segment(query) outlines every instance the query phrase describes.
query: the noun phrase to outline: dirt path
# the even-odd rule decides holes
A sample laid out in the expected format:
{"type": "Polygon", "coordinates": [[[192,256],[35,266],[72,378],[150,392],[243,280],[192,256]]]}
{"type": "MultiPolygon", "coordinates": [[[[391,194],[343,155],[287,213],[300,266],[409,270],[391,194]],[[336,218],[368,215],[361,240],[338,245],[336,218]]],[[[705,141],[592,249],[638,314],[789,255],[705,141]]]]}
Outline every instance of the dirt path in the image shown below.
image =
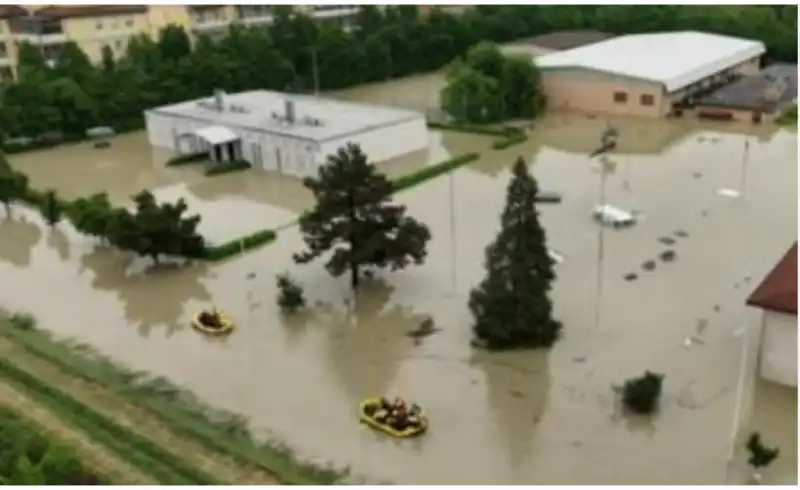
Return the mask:
{"type": "Polygon", "coordinates": [[[151,440],[167,450],[183,458],[189,463],[226,482],[236,485],[274,485],[279,483],[274,476],[256,467],[245,467],[231,457],[209,449],[194,440],[175,434],[152,413],[144,408],[131,404],[120,395],[105,387],[70,375],[61,371],[47,362],[30,354],[7,338],[0,338],[0,354],[18,367],[68,392],[77,399],[101,413],[113,418],[118,424],[151,440]]]}
{"type": "Polygon", "coordinates": [[[118,485],[155,485],[159,483],[125,461],[120,459],[101,444],[93,441],[86,433],[63,422],[58,416],[5,381],[0,380],[0,403],[22,414],[29,421],[42,429],[53,438],[72,448],[75,452],[79,460],[99,474],[105,476],[118,485]]]}

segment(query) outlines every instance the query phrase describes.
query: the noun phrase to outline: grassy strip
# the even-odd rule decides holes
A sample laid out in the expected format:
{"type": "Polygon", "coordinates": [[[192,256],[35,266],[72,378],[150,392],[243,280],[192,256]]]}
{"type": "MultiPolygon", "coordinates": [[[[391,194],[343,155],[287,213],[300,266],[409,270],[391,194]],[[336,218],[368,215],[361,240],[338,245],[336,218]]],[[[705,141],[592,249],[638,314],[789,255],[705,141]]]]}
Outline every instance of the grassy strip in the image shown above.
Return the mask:
{"type": "Polygon", "coordinates": [[[29,394],[81,429],[123,459],[131,463],[164,484],[197,485],[214,485],[221,484],[216,479],[193,467],[175,455],[163,450],[150,440],[136,435],[66,394],[18,368],[4,359],[0,359],[0,374],[26,390],[29,394]]]}
{"type": "Polygon", "coordinates": [[[420,184],[426,181],[453,170],[478,159],[480,155],[476,153],[468,153],[448,160],[443,161],[395,179],[392,183],[393,188],[395,192],[409,188],[420,184]]]}
{"type": "Polygon", "coordinates": [[[124,368],[84,346],[71,345],[66,342],[55,340],[47,333],[36,329],[31,321],[22,317],[6,322],[0,321],[0,333],[19,344],[33,354],[74,376],[102,385],[160,416],[164,424],[176,433],[191,437],[213,450],[229,455],[242,463],[262,468],[272,474],[283,484],[334,484],[341,481],[348,474],[347,470],[342,471],[301,461],[287,446],[279,443],[257,444],[250,434],[242,417],[226,412],[211,409],[199,401],[194,395],[176,387],[163,378],[152,379],[124,368]]]}
{"type": "Polygon", "coordinates": [[[250,169],[252,166],[247,160],[234,160],[233,161],[213,162],[208,166],[204,172],[206,176],[211,176],[224,174],[239,171],[250,169]]]}
{"type": "Polygon", "coordinates": [[[68,446],[21,413],[9,407],[0,405],[0,453],[2,457],[0,463],[0,485],[29,485],[33,484],[52,485],[93,485],[97,484],[108,485],[108,479],[87,468],[77,457],[72,448],[68,446]],[[23,457],[32,465],[31,471],[25,471],[23,457]]]}
{"type": "Polygon", "coordinates": [[[192,154],[180,155],[172,157],[164,164],[168,167],[175,166],[183,166],[203,162],[208,160],[209,156],[208,152],[200,152],[192,154]]]}

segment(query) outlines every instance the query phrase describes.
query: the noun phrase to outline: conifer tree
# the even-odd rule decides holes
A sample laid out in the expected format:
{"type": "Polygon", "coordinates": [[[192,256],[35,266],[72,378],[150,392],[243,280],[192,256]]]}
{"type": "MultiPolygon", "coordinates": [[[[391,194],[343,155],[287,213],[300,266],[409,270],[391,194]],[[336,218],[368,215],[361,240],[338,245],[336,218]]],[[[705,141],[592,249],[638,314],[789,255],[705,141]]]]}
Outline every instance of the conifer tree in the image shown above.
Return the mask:
{"type": "Polygon", "coordinates": [[[507,189],[506,205],[501,218],[501,229],[496,239],[486,250],[486,278],[470,293],[469,306],[474,318],[474,335],[479,343],[490,349],[496,350],[518,348],[550,347],[557,341],[562,325],[552,317],[552,304],[548,296],[555,274],[553,269],[554,263],[548,252],[545,232],[539,222],[536,206],[537,184],[529,172],[525,160],[519,157],[513,168],[513,177],[507,189]]]}
{"type": "Polygon", "coordinates": [[[395,270],[402,269],[411,263],[422,264],[426,255],[426,245],[431,236],[428,227],[407,215],[405,206],[392,203],[392,185],[385,175],[379,174],[358,145],[348,144],[327,158],[326,164],[321,167],[317,176],[304,179],[304,184],[315,196],[316,206],[300,218],[299,225],[308,251],[296,254],[294,258],[297,263],[307,263],[332,250],[325,268],[336,278],[349,271],[352,288],[358,288],[360,268],[368,265],[395,270]]]}

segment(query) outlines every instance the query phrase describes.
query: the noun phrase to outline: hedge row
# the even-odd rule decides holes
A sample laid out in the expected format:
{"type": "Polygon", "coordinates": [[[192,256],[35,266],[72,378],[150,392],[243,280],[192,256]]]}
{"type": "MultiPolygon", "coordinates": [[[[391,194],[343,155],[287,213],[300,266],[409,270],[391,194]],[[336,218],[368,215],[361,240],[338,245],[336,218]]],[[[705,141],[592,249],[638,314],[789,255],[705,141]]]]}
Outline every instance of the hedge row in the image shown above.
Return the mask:
{"type": "Polygon", "coordinates": [[[489,136],[507,137],[520,131],[514,128],[504,126],[502,127],[497,127],[476,125],[456,123],[447,123],[432,121],[428,121],[427,126],[432,129],[468,133],[489,136]]]}
{"type": "Polygon", "coordinates": [[[200,152],[184,155],[178,155],[171,158],[166,162],[165,166],[180,166],[202,162],[208,160],[209,156],[208,152],[200,152]]]}
{"type": "Polygon", "coordinates": [[[0,359],[0,374],[26,390],[33,397],[88,434],[94,440],[102,444],[115,453],[123,460],[131,463],[163,484],[190,485],[217,485],[221,483],[209,475],[191,466],[180,458],[164,450],[150,440],[135,434],[56,388],[45,383],[4,359],[0,359]]]}
{"type": "Polygon", "coordinates": [[[527,136],[524,132],[520,131],[504,138],[496,141],[492,143],[492,148],[495,150],[503,150],[516,145],[523,143],[527,140],[527,136]]]}
{"type": "Polygon", "coordinates": [[[409,188],[448,172],[478,159],[480,155],[476,153],[468,153],[448,160],[443,161],[395,179],[392,183],[393,188],[395,192],[409,188]]]}
{"type": "Polygon", "coordinates": [[[132,402],[158,415],[164,424],[176,433],[191,437],[210,449],[227,455],[244,464],[261,468],[274,475],[282,484],[305,485],[335,484],[347,476],[347,471],[339,471],[300,461],[286,445],[273,443],[263,445],[256,443],[246,430],[234,430],[230,421],[236,417],[232,414],[210,409],[199,402],[193,394],[175,387],[163,379],[144,381],[141,374],[132,372],[88,348],[53,339],[51,335],[37,329],[31,320],[28,325],[23,321],[0,322],[0,333],[23,347],[30,353],[58,367],[65,372],[90,382],[99,384],[127,398],[132,402]]]}
{"type": "Polygon", "coordinates": [[[220,261],[248,250],[250,250],[270,243],[276,239],[277,235],[275,231],[270,229],[266,229],[214,246],[206,246],[202,259],[210,261],[220,261]]]}
{"type": "Polygon", "coordinates": [[[248,161],[244,160],[231,160],[233,161],[215,162],[209,164],[205,171],[205,176],[211,176],[224,174],[239,171],[250,169],[252,166],[248,161]]]}

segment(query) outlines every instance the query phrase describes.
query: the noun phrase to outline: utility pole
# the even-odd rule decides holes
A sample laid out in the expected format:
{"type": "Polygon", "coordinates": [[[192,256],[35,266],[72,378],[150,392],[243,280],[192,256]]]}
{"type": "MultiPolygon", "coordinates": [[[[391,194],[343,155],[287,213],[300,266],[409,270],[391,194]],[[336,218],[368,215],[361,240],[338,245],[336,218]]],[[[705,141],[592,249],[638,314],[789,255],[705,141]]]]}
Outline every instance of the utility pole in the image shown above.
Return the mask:
{"type": "Polygon", "coordinates": [[[309,48],[311,54],[312,64],[312,74],[314,86],[314,93],[315,97],[319,97],[320,87],[319,80],[318,63],[317,65],[318,58],[317,54],[318,48],[313,46],[309,48]]]}

